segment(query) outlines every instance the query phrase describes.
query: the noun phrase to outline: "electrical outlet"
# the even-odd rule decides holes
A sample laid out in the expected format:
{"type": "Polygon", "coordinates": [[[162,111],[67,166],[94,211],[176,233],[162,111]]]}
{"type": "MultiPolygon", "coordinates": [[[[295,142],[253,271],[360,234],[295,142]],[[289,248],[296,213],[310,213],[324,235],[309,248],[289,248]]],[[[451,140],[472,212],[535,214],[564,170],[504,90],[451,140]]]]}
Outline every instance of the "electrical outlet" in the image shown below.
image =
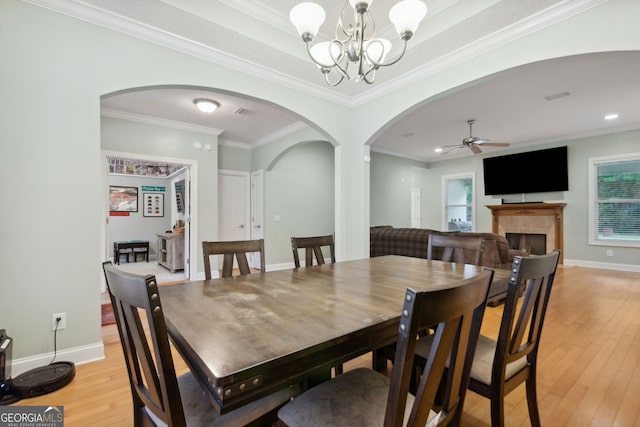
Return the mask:
{"type": "Polygon", "coordinates": [[[606,251],[606,256],[608,257],[612,257],[613,255],[613,250],[610,249],[606,251]]]}
{"type": "Polygon", "coordinates": [[[55,313],[53,314],[52,315],[52,319],[51,330],[54,331],[56,330],[56,325],[58,330],[61,330],[66,328],[66,313],[55,313]],[[57,320],[60,319],[59,321],[57,320]]]}

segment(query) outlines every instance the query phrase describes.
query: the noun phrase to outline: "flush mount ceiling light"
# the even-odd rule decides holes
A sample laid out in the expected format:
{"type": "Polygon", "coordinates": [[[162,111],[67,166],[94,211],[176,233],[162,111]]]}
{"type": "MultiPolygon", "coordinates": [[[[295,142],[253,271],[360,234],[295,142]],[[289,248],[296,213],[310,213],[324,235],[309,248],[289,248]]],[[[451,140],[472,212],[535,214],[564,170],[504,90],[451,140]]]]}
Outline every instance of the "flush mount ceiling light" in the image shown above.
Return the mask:
{"type": "Polygon", "coordinates": [[[616,113],[611,113],[604,116],[605,121],[606,120],[614,120],[618,118],[620,116],[616,113]]]}
{"type": "Polygon", "coordinates": [[[202,98],[198,98],[193,101],[199,110],[206,113],[210,113],[214,111],[221,106],[220,105],[219,103],[210,99],[202,98]]]}
{"type": "Polygon", "coordinates": [[[311,44],[326,16],[324,9],[316,3],[303,2],[291,9],[290,19],[306,45],[308,54],[324,75],[326,83],[331,86],[338,86],[345,78],[352,79],[348,71],[349,64],[353,63],[357,68],[356,82],[361,81],[370,84],[374,83],[376,70],[381,67],[393,65],[405,55],[408,42],[427,13],[427,6],[420,0],[403,0],[394,5],[389,12],[389,19],[394,25],[399,37],[403,42],[402,51],[392,60],[384,62],[392,46],[390,41],[376,37],[376,29],[374,19],[368,9],[374,0],[346,0],[341,10],[336,27],[334,39],[328,42],[320,42],[312,46],[311,44]],[[345,22],[345,16],[347,10],[351,11],[351,21],[345,22]]]}

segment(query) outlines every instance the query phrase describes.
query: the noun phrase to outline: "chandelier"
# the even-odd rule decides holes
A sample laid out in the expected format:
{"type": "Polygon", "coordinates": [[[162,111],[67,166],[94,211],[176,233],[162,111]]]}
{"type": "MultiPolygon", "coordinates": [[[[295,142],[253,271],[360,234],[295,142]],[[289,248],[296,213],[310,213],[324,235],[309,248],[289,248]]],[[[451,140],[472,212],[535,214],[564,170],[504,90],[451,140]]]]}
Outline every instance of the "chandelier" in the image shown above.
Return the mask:
{"type": "Polygon", "coordinates": [[[290,12],[290,19],[304,42],[309,56],[322,72],[328,85],[337,87],[345,78],[352,79],[348,69],[351,62],[357,69],[356,82],[361,81],[370,84],[374,83],[376,70],[397,63],[405,54],[408,42],[427,13],[427,6],[420,0],[404,0],[395,4],[389,11],[389,18],[403,43],[402,50],[396,57],[386,62],[387,56],[392,46],[389,40],[376,37],[376,28],[374,19],[369,10],[373,0],[346,0],[341,10],[336,27],[334,39],[328,42],[321,42],[311,45],[326,17],[324,9],[316,3],[304,2],[293,7],[290,12]],[[350,21],[344,20],[348,10],[352,12],[350,21]]]}

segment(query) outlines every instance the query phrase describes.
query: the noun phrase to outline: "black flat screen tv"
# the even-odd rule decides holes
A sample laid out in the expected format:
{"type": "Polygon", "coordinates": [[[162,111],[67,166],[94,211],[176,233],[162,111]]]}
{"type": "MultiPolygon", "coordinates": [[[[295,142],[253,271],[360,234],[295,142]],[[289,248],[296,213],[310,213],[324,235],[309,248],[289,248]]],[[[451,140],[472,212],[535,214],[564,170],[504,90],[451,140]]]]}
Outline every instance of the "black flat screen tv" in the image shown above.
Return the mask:
{"type": "Polygon", "coordinates": [[[485,195],[495,195],[568,191],[568,171],[567,146],[554,148],[527,152],[509,155],[484,158],[483,163],[485,195]]]}

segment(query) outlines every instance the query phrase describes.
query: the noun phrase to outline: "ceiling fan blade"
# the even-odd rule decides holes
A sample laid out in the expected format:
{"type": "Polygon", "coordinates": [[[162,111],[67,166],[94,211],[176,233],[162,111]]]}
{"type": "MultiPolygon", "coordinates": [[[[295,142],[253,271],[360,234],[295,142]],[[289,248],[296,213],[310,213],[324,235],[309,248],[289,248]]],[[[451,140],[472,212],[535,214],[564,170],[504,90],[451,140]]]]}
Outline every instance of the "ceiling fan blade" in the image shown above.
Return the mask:
{"type": "Polygon", "coordinates": [[[485,143],[482,145],[487,146],[502,147],[506,147],[510,146],[510,143],[485,143]]]}
{"type": "Polygon", "coordinates": [[[466,145],[456,144],[454,145],[449,145],[441,146],[441,148],[446,148],[457,147],[462,148],[466,145]]]}
{"type": "Polygon", "coordinates": [[[469,146],[469,147],[474,154],[478,154],[482,153],[482,151],[477,145],[473,144],[469,146]]]}
{"type": "Polygon", "coordinates": [[[443,155],[451,153],[465,147],[463,146],[457,145],[459,146],[455,146],[455,148],[445,151],[444,151],[440,154],[443,155]]]}

